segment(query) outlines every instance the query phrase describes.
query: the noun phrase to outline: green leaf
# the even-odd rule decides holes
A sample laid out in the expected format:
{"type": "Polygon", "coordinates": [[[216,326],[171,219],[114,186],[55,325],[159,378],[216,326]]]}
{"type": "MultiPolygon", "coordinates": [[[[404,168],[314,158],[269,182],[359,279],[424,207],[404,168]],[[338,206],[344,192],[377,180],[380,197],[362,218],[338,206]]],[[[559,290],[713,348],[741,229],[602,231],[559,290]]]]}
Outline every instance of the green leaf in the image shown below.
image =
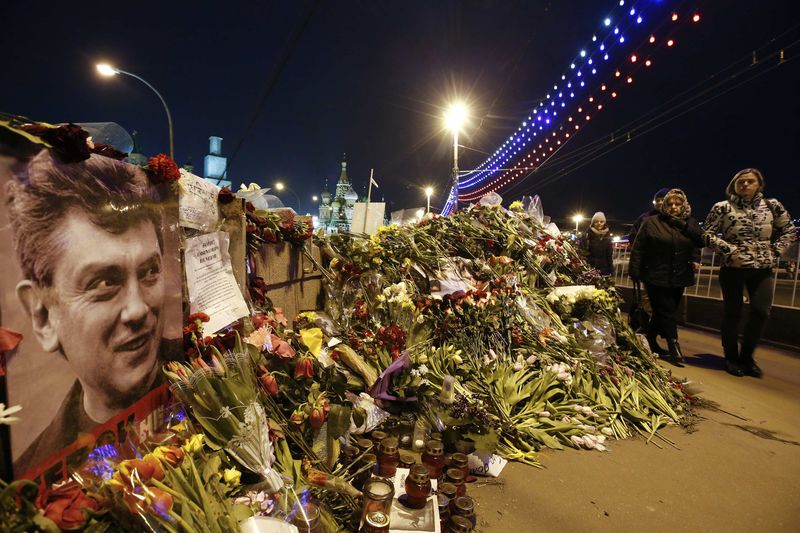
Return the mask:
{"type": "Polygon", "coordinates": [[[488,433],[484,434],[478,434],[472,433],[464,435],[466,438],[474,441],[476,452],[482,454],[491,454],[496,451],[499,439],[498,433],[494,428],[490,428],[488,433]]]}
{"type": "Polygon", "coordinates": [[[231,509],[231,513],[233,517],[236,522],[240,522],[252,516],[253,516],[253,512],[248,506],[240,504],[234,504],[231,509]]]}
{"type": "Polygon", "coordinates": [[[214,474],[218,474],[221,470],[221,464],[222,462],[219,454],[215,454],[210,456],[207,462],[203,466],[203,470],[202,475],[203,481],[207,483],[210,481],[214,474]]]}
{"type": "Polygon", "coordinates": [[[335,439],[344,436],[348,430],[350,425],[350,420],[352,408],[337,404],[331,404],[328,416],[328,437],[335,439]]]}

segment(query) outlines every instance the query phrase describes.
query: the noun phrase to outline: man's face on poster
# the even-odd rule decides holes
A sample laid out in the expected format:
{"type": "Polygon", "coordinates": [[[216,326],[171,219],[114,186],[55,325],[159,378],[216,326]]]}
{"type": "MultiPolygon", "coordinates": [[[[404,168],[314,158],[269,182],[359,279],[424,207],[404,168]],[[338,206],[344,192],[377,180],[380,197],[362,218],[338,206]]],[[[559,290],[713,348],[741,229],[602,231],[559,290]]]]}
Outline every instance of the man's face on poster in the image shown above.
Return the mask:
{"type": "Polygon", "coordinates": [[[163,328],[164,286],[162,272],[162,253],[153,223],[146,218],[120,233],[112,233],[92,223],[84,212],[73,208],[59,226],[60,237],[63,241],[63,252],[55,259],[48,306],[50,349],[57,345],[75,371],[88,397],[96,396],[110,406],[125,407],[149,389],[156,376],[156,364],[163,328]]]}

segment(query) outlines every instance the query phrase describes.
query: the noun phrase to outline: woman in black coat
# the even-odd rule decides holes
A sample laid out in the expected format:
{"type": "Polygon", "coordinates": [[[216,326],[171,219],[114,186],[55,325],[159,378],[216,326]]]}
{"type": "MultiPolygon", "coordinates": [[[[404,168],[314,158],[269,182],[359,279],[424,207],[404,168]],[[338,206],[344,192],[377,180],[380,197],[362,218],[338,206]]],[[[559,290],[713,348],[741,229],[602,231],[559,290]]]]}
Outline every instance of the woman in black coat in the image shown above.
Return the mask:
{"type": "Polygon", "coordinates": [[[606,222],[606,218],[603,212],[597,212],[592,216],[591,224],[584,237],[582,244],[587,255],[588,262],[603,275],[610,275],[613,271],[612,248],[612,242],[606,222]]]}
{"type": "Polygon", "coordinates": [[[657,336],[661,335],[668,341],[669,359],[677,366],[683,366],[683,357],[678,340],[677,323],[678,311],[685,287],[693,285],[695,281],[693,259],[695,249],[703,246],[702,231],[695,219],[690,216],[691,209],[684,191],[673,188],[665,197],[659,214],[647,218],[642,225],[633,246],[629,268],[631,278],[636,282],[641,280],[644,284],[653,309],[653,314],[647,336],[651,348],[655,350],[657,336]]]}

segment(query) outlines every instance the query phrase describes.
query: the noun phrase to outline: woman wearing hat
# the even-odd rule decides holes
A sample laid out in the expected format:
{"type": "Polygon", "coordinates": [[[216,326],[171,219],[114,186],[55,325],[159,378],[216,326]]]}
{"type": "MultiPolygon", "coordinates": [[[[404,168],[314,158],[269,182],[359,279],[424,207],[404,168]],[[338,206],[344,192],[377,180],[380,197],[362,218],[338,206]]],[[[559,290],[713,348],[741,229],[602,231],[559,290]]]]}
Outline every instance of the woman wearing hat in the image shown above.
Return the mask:
{"type": "Polygon", "coordinates": [[[591,224],[584,237],[583,242],[583,246],[587,253],[590,265],[604,275],[609,275],[613,272],[612,249],[612,241],[609,234],[609,229],[606,223],[606,218],[603,212],[596,212],[591,219],[591,224]]]}
{"type": "Polygon", "coordinates": [[[705,222],[705,239],[713,244],[719,233],[723,242],[729,245],[728,253],[724,253],[719,275],[724,304],[724,312],[721,330],[721,336],[727,371],[733,375],[740,377],[745,374],[761,378],[762,372],[754,360],[754,351],[758,344],[771,307],[773,294],[772,270],[776,265],[781,254],[794,240],[795,228],[787,211],[778,200],[765,198],[763,194],[764,184],[763,174],[756,168],[747,168],[736,173],[726,188],[728,200],[719,202],[713,206],[705,222]],[[743,293],[746,286],[749,295],[750,309],[740,348],[739,343],[739,324],[743,303],[743,293]]]}
{"type": "Polygon", "coordinates": [[[678,311],[685,287],[695,284],[692,260],[695,248],[703,246],[702,231],[695,219],[690,216],[691,208],[684,192],[679,189],[672,189],[665,195],[659,214],[645,219],[635,239],[630,260],[630,275],[633,280],[643,282],[653,310],[653,314],[647,334],[648,341],[654,352],[658,334],[668,341],[668,359],[677,366],[683,366],[683,357],[679,343],[677,327],[678,311]]]}

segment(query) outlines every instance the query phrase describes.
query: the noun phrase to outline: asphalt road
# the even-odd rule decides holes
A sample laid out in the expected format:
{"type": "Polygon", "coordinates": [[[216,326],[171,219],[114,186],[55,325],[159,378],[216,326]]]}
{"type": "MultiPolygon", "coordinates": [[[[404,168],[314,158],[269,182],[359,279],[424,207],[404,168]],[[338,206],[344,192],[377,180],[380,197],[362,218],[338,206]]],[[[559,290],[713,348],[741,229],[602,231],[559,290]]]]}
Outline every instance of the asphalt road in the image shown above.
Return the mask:
{"type": "Polygon", "coordinates": [[[800,354],[772,348],[760,348],[756,355],[765,375],[763,379],[736,378],[724,372],[718,336],[693,330],[681,330],[681,341],[689,364],[681,370],[663,363],[704,390],[701,396],[719,407],[697,411],[700,418],[692,433],[678,427],[666,428],[665,435],[677,443],[679,449],[659,448],[640,439],[611,442],[609,452],[580,451],[544,452],[541,456],[544,470],[510,462],[497,480],[482,480],[469,486],[468,493],[477,500],[478,531],[493,532],[676,531],[733,532],[800,531],[800,354]]]}

